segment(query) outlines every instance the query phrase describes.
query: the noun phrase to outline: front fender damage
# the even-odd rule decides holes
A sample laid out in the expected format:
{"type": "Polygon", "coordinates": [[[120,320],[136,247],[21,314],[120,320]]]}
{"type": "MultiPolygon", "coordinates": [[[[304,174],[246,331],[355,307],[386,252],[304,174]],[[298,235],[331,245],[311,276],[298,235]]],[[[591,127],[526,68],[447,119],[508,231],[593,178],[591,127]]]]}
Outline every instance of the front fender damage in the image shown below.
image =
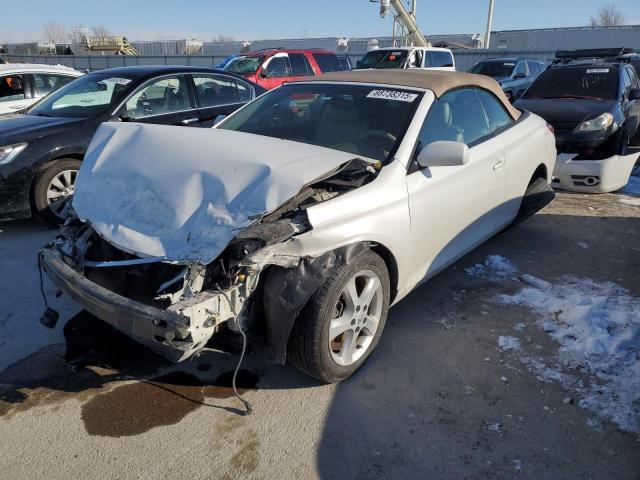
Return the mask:
{"type": "Polygon", "coordinates": [[[269,270],[264,286],[263,307],[267,329],[267,342],[270,353],[276,362],[284,364],[286,360],[286,352],[289,337],[295,321],[300,312],[320,286],[340,267],[350,263],[361,254],[370,248],[367,242],[360,242],[335,249],[316,257],[303,258],[297,265],[289,268],[275,267],[269,270]]]}

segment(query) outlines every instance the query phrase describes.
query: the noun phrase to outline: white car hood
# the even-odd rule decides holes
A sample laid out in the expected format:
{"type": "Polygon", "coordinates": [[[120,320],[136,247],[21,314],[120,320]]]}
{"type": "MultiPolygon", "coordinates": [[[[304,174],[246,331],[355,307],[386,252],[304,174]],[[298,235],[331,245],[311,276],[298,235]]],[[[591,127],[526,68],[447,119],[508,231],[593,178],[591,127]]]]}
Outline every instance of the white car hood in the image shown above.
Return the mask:
{"type": "Polygon", "coordinates": [[[103,238],[121,249],[144,257],[161,257],[170,261],[190,261],[207,264],[214,260],[239,231],[294,196],[305,186],[353,158],[353,154],[295,142],[233,131],[125,123],[103,123],[96,132],[78,174],[73,201],[74,209],[81,220],[88,221],[103,238]]]}

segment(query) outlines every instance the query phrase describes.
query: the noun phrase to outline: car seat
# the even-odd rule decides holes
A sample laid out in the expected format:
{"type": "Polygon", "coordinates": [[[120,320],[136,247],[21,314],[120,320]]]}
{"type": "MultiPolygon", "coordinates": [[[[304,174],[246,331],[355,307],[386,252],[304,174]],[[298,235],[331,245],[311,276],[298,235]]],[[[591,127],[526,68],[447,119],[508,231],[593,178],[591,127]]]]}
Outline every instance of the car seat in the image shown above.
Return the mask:
{"type": "Polygon", "coordinates": [[[463,130],[453,124],[453,112],[450,104],[444,101],[438,100],[433,105],[429,113],[422,138],[423,147],[436,141],[443,140],[447,141],[464,142],[463,130]]]}
{"type": "Polygon", "coordinates": [[[356,143],[358,139],[366,130],[366,125],[359,117],[354,101],[336,96],[330,99],[325,105],[320,116],[316,132],[316,143],[343,151],[359,154],[359,150],[356,143]]]}

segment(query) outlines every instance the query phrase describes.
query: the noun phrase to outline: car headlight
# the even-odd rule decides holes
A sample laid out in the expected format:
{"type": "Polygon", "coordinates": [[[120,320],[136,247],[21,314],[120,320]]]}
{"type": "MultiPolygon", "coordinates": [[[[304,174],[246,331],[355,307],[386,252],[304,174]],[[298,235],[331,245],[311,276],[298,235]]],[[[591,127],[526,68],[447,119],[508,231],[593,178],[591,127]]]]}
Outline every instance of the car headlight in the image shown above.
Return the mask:
{"type": "Polygon", "coordinates": [[[21,143],[17,144],[9,145],[0,147],[0,165],[8,164],[21,152],[27,147],[27,143],[21,143]]]}
{"type": "Polygon", "coordinates": [[[595,118],[582,122],[576,129],[577,132],[586,132],[597,131],[602,130],[611,126],[614,122],[614,117],[609,113],[605,113],[595,118]]]}

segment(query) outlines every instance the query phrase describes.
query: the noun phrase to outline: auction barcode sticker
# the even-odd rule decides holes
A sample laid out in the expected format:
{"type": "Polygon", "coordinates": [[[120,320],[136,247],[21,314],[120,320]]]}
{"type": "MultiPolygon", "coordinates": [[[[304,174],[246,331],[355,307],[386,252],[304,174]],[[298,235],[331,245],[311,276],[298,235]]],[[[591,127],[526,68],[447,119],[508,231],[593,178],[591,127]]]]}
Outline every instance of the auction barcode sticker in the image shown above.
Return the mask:
{"type": "Polygon", "coordinates": [[[372,90],[367,96],[367,98],[376,98],[407,102],[413,102],[418,96],[418,94],[409,93],[400,91],[388,90],[372,90]]]}

